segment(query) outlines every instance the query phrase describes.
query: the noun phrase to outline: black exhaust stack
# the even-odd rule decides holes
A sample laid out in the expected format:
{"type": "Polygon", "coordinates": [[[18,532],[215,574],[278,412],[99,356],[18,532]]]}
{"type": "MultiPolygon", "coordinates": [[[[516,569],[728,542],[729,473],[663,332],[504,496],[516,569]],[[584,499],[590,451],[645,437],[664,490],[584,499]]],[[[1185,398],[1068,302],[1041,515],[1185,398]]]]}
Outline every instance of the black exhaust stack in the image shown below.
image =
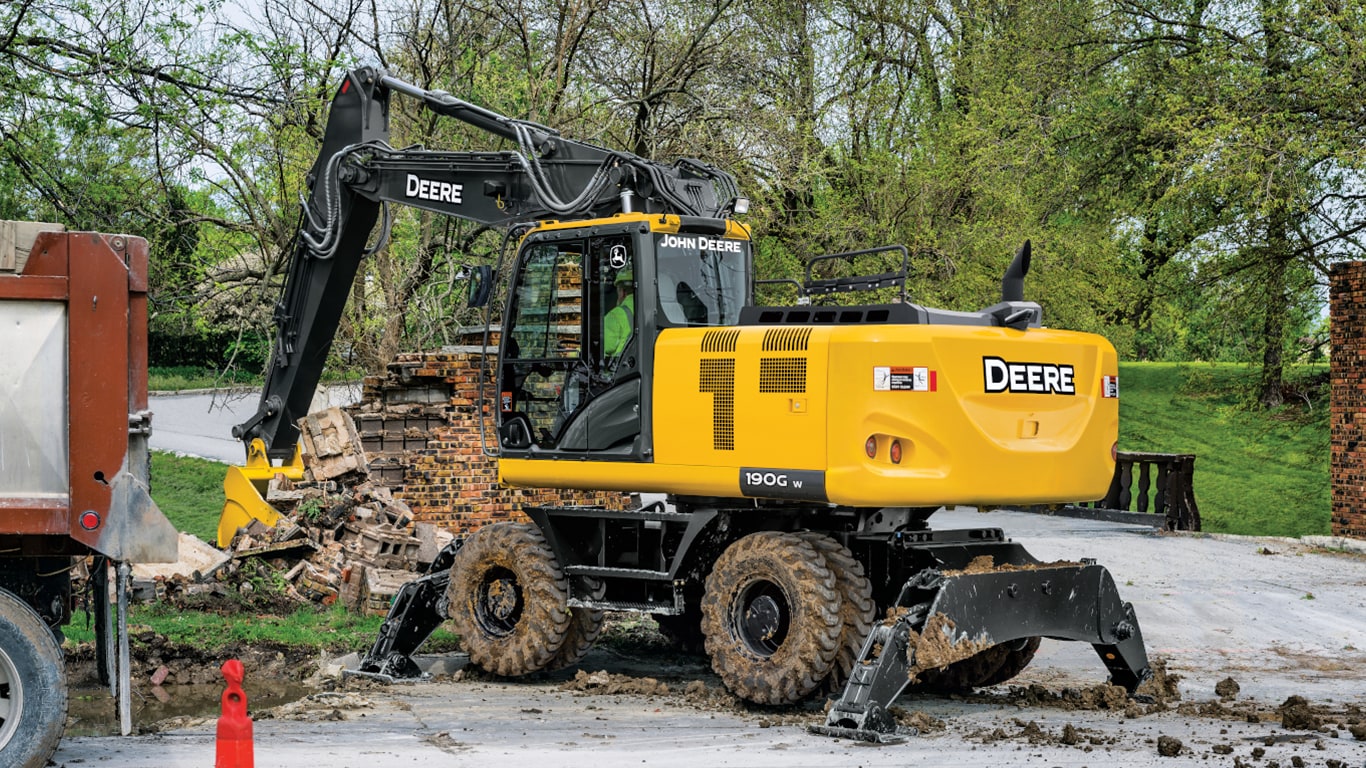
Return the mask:
{"type": "Polygon", "coordinates": [[[1029,270],[1031,257],[1031,241],[1027,239],[1019,249],[1001,282],[1002,302],[1024,301],[1024,279],[1029,270]]]}

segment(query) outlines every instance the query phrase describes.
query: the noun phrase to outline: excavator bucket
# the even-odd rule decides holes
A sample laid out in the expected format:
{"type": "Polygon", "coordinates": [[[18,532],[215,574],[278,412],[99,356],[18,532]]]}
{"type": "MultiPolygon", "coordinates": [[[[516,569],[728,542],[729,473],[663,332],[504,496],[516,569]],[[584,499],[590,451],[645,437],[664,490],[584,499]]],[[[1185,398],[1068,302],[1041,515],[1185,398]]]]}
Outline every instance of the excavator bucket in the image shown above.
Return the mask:
{"type": "Polygon", "coordinates": [[[903,737],[888,709],[899,694],[928,673],[968,659],[996,645],[1042,636],[1091,643],[1111,673],[1111,683],[1124,687],[1131,694],[1152,675],[1133,606],[1121,600],[1110,572],[1091,561],[1024,566],[1006,566],[981,572],[924,570],[906,583],[886,619],[874,627],[864,645],[844,691],[828,712],[826,725],[810,729],[825,735],[884,743],[900,741],[903,737]]]}
{"type": "Polygon", "coordinates": [[[238,529],[249,525],[254,519],[274,528],[281,515],[265,499],[270,480],[279,474],[290,480],[302,480],[304,475],[304,468],[299,448],[295,448],[293,456],[288,463],[274,467],[267,456],[264,443],[259,439],[253,439],[249,445],[246,465],[229,467],[223,486],[226,500],[217,529],[217,544],[221,549],[229,546],[238,529]]]}

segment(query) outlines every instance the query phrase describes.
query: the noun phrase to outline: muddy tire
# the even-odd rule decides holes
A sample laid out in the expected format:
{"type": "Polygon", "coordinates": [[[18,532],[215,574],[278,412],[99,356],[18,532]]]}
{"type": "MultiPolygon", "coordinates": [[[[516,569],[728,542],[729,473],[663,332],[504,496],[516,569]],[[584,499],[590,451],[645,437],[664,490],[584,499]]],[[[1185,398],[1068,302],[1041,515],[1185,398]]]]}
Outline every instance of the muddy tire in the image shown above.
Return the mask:
{"type": "Polygon", "coordinates": [[[0,589],[0,765],[22,768],[43,768],[55,751],[65,730],[67,710],[67,686],[63,654],[52,632],[30,606],[8,591],[0,589]]]}
{"type": "Polygon", "coordinates": [[[571,625],[567,581],[539,529],[527,524],[499,523],[482,528],[469,539],[456,556],[447,593],[449,616],[472,662],[489,673],[505,676],[517,676],[544,669],[556,659],[564,644],[571,625]]]}
{"type": "Polygon", "coordinates": [[[545,668],[546,671],[554,671],[573,666],[583,659],[595,643],[603,628],[604,612],[585,608],[572,608],[569,626],[564,641],[556,655],[545,668]]]}
{"type": "Polygon", "coordinates": [[[995,685],[1009,680],[1025,669],[1032,659],[1039,646],[1040,638],[1034,637],[1018,641],[995,645],[973,656],[940,669],[926,671],[921,674],[918,688],[946,692],[965,692],[975,688],[995,685]]]}
{"type": "Polygon", "coordinates": [[[839,649],[830,673],[821,687],[825,693],[838,693],[843,687],[857,659],[863,643],[869,634],[876,614],[876,606],[872,596],[872,587],[863,567],[850,550],[829,536],[816,532],[804,532],[797,534],[817,549],[825,559],[827,567],[836,578],[836,587],[842,598],[840,613],[842,627],[839,639],[839,649]]]}
{"type": "Polygon", "coordinates": [[[976,683],[976,687],[985,687],[1003,683],[1013,678],[1025,669],[1033,659],[1040,646],[1041,638],[1037,637],[1031,637],[1020,641],[1002,644],[996,647],[1006,649],[1003,662],[994,672],[976,683]]]}
{"type": "Polygon", "coordinates": [[[713,669],[734,694],[753,703],[771,705],[796,703],[815,691],[829,674],[840,649],[841,621],[841,599],[836,579],[826,564],[826,558],[812,545],[795,534],[762,531],[735,541],[717,560],[708,578],[702,605],[702,628],[713,669]]]}

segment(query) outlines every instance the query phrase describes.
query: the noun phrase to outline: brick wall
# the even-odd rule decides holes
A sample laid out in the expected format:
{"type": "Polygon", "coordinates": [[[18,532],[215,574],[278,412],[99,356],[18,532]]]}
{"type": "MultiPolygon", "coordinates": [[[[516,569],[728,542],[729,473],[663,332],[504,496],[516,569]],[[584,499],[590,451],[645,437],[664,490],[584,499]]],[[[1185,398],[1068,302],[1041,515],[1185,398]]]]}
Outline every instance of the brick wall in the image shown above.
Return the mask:
{"type": "MultiPolygon", "coordinates": [[[[490,366],[485,375],[492,376],[493,349],[486,356],[482,346],[452,347],[439,352],[400,355],[383,377],[366,377],[361,404],[352,410],[374,479],[387,485],[412,508],[417,520],[438,524],[456,534],[471,532],[490,522],[526,519],[520,510],[526,505],[593,504],[622,509],[630,499],[624,493],[514,488],[501,485],[497,479],[497,460],[482,454],[479,413],[479,365],[487,361],[490,366]]],[[[497,438],[492,421],[486,419],[484,429],[491,448],[497,438]]]]}
{"type": "Polygon", "coordinates": [[[1334,535],[1366,538],[1366,262],[1355,261],[1334,264],[1330,272],[1331,381],[1331,498],[1332,530],[1334,535]]]}

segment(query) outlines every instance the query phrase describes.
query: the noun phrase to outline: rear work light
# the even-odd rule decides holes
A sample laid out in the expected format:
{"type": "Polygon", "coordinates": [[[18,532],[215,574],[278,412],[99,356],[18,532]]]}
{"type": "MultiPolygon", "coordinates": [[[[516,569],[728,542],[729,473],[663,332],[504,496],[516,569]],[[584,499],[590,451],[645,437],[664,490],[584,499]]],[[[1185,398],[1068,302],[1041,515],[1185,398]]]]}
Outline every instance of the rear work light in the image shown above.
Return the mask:
{"type": "Polygon", "coordinates": [[[877,449],[877,441],[875,436],[869,436],[865,443],[865,450],[866,454],[870,459],[876,457],[877,449]]]}
{"type": "Polygon", "coordinates": [[[902,447],[899,440],[895,440],[891,443],[890,450],[890,458],[893,464],[900,464],[902,459],[902,447]]]}

